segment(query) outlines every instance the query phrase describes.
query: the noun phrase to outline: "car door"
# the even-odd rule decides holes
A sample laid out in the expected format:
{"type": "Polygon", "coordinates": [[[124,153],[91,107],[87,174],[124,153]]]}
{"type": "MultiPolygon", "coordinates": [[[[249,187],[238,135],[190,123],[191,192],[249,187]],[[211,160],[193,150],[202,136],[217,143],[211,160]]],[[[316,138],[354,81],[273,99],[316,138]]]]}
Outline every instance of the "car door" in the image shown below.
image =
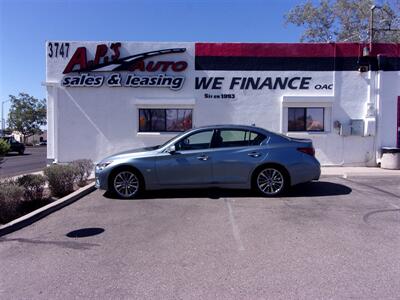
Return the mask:
{"type": "Polygon", "coordinates": [[[260,144],[266,137],[261,134],[247,130],[235,129],[223,129],[215,131],[214,141],[218,141],[218,143],[214,145],[212,162],[213,166],[213,176],[216,183],[233,184],[245,184],[249,179],[250,173],[256,166],[260,164],[267,154],[264,146],[260,146],[260,144]]]}
{"type": "Polygon", "coordinates": [[[10,137],[10,141],[9,139],[10,145],[10,151],[17,152],[20,150],[20,144],[17,140],[16,141],[14,137],[10,137]]]}
{"type": "Polygon", "coordinates": [[[158,181],[161,186],[201,186],[212,182],[212,169],[210,152],[211,152],[210,146],[214,130],[203,130],[184,137],[175,143],[175,151],[171,153],[166,152],[161,154],[156,161],[156,169],[158,181]]]}

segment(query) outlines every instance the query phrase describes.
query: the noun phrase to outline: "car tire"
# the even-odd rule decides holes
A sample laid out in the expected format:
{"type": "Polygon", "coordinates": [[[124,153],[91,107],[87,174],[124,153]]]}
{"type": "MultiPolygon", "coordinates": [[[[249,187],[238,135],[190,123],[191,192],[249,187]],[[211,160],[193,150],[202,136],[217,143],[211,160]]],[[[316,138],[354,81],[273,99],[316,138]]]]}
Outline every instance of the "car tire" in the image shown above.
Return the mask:
{"type": "Polygon", "coordinates": [[[268,197],[273,197],[278,196],[285,192],[289,184],[289,179],[286,173],[282,169],[275,166],[264,166],[256,171],[253,182],[253,187],[260,195],[268,197]]]}
{"type": "Polygon", "coordinates": [[[113,194],[121,198],[126,199],[136,198],[140,194],[143,189],[144,184],[142,178],[138,172],[131,169],[120,169],[115,171],[110,178],[109,185],[110,183],[110,189],[113,194]]]}
{"type": "Polygon", "coordinates": [[[24,150],[19,150],[18,153],[19,155],[23,155],[24,154],[24,150]]]}

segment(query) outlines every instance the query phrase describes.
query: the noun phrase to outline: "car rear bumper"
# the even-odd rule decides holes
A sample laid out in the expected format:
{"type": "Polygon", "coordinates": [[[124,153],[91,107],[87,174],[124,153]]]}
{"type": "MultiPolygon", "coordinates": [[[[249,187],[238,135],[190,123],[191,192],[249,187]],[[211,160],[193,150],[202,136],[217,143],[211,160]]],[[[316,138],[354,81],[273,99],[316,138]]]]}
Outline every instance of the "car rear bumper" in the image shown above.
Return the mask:
{"type": "Polygon", "coordinates": [[[319,179],[321,175],[321,168],[320,164],[317,159],[313,157],[306,154],[304,155],[309,157],[305,157],[305,160],[301,163],[297,164],[291,168],[291,185],[295,185],[301,183],[308,182],[314,180],[319,180],[319,179]]]}

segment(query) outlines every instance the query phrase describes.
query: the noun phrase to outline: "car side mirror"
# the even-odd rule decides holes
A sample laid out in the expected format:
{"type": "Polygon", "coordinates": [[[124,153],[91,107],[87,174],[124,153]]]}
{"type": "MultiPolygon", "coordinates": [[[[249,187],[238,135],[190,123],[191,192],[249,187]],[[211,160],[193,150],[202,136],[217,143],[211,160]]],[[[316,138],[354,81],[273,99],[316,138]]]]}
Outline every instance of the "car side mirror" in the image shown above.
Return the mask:
{"type": "Polygon", "coordinates": [[[168,147],[167,151],[168,153],[172,154],[176,153],[176,149],[175,145],[170,145],[172,146],[168,147]]]}

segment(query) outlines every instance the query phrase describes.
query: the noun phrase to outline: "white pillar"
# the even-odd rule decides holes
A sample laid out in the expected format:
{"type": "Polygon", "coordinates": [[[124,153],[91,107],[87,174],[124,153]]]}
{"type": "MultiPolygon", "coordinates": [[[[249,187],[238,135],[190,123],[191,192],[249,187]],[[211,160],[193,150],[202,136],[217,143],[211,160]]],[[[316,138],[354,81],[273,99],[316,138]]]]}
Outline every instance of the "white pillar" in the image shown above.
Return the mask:
{"type": "Polygon", "coordinates": [[[57,119],[58,108],[57,110],[58,102],[58,93],[59,88],[57,84],[53,83],[46,83],[42,84],[45,85],[47,90],[47,98],[46,96],[47,104],[47,163],[49,164],[55,162],[57,162],[58,158],[58,129],[57,131],[58,126],[57,122],[58,118],[57,119]]]}

